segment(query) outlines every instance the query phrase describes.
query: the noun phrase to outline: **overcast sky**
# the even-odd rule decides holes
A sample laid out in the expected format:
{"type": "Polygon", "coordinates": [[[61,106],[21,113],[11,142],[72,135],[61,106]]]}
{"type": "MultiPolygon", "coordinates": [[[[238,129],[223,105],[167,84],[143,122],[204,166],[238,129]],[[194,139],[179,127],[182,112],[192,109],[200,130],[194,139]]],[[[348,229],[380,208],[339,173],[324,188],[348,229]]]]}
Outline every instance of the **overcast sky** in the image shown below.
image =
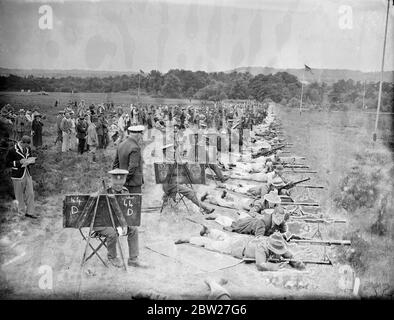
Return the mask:
{"type": "MultiPolygon", "coordinates": [[[[387,0],[190,0],[69,1],[0,0],[0,66],[10,68],[79,69],[132,71],[156,69],[165,72],[172,68],[212,71],[226,71],[237,67],[256,66],[283,68],[302,68],[305,63],[312,68],[347,69],[370,71],[380,71],[387,0]],[[53,9],[53,30],[43,30],[39,28],[39,7],[46,3],[53,9]],[[351,26],[342,6],[351,7],[351,26]]],[[[391,0],[385,70],[394,70],[394,7],[391,0]]]]}

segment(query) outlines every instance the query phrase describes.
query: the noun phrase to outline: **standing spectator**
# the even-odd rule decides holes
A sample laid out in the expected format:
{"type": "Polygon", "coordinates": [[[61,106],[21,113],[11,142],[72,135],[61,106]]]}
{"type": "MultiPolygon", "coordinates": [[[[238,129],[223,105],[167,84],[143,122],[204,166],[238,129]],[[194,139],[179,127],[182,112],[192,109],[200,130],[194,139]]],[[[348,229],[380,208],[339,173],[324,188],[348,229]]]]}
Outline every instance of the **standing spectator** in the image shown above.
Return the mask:
{"type": "Polygon", "coordinates": [[[109,123],[106,117],[103,115],[102,119],[103,127],[103,148],[106,149],[109,144],[110,139],[109,136],[109,123]]]}
{"type": "Polygon", "coordinates": [[[80,115],[77,122],[76,127],[76,133],[78,140],[78,153],[83,154],[83,153],[85,150],[86,138],[87,134],[88,124],[83,115],[80,115]]]}
{"type": "Polygon", "coordinates": [[[57,137],[55,141],[55,146],[59,140],[60,144],[63,141],[62,136],[61,123],[64,116],[64,112],[63,111],[59,111],[59,113],[57,117],[56,116],[57,133],[57,137]]]}
{"type": "Polygon", "coordinates": [[[26,135],[31,137],[32,133],[32,126],[33,118],[30,110],[27,110],[25,116],[25,124],[24,131],[23,135],[26,135]]]}
{"type": "Polygon", "coordinates": [[[96,156],[95,158],[96,149],[98,145],[98,138],[96,130],[96,126],[89,118],[88,120],[87,139],[87,143],[89,147],[89,153],[92,154],[92,161],[95,162],[96,162],[96,156]]]}
{"type": "Polygon", "coordinates": [[[33,122],[34,120],[35,116],[39,114],[38,108],[36,106],[33,110],[32,116],[33,122]]]}
{"type": "Polygon", "coordinates": [[[36,147],[40,147],[42,144],[42,130],[43,124],[41,121],[41,114],[37,113],[36,114],[32,123],[32,128],[33,142],[33,146],[36,147]]]}
{"type": "Polygon", "coordinates": [[[30,171],[30,165],[35,162],[35,158],[31,156],[31,150],[30,145],[32,139],[28,136],[23,136],[19,142],[9,149],[6,158],[6,167],[11,168],[11,177],[13,184],[15,196],[18,203],[18,212],[23,214],[27,217],[36,219],[38,217],[34,215],[34,196],[33,183],[30,171]]]}
{"type": "Polygon", "coordinates": [[[70,150],[71,148],[71,136],[72,130],[71,132],[72,126],[72,121],[70,113],[65,113],[65,117],[62,119],[60,127],[62,131],[62,152],[65,152],[70,150]]]}
{"type": "Polygon", "coordinates": [[[73,149],[78,150],[78,140],[76,136],[76,125],[77,119],[74,113],[75,112],[71,112],[71,122],[72,124],[71,128],[70,145],[70,149],[75,150],[73,149]]]}
{"type": "Polygon", "coordinates": [[[14,140],[19,141],[22,137],[23,136],[27,119],[25,117],[25,110],[20,108],[19,113],[15,120],[14,136],[14,140]]]}
{"type": "Polygon", "coordinates": [[[99,114],[98,119],[96,125],[96,131],[98,138],[98,149],[100,149],[104,148],[104,124],[103,115],[101,114],[99,114]]]}
{"type": "Polygon", "coordinates": [[[126,140],[120,143],[117,149],[116,156],[115,161],[114,159],[113,169],[117,169],[116,168],[128,170],[129,174],[128,174],[126,179],[125,186],[129,191],[131,193],[142,193],[143,175],[142,145],[143,134],[144,126],[140,125],[137,126],[132,126],[128,128],[129,134],[126,140]]]}

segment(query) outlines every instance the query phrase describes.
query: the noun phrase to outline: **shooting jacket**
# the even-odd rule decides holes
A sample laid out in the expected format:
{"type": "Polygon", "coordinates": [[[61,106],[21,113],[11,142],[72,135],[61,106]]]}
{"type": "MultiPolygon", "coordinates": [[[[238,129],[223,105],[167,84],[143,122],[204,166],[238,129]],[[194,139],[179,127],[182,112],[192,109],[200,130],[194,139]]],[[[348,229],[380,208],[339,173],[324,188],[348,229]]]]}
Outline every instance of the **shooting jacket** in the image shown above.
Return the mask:
{"type": "Polygon", "coordinates": [[[27,158],[32,156],[31,153],[31,148],[29,147],[26,148],[26,152],[25,153],[21,147],[20,147],[19,143],[17,143],[10,149],[9,150],[6,156],[6,167],[11,168],[11,178],[14,179],[22,179],[26,173],[30,175],[29,165],[25,167],[22,167],[22,163],[20,161],[23,159],[27,159],[27,158]]]}

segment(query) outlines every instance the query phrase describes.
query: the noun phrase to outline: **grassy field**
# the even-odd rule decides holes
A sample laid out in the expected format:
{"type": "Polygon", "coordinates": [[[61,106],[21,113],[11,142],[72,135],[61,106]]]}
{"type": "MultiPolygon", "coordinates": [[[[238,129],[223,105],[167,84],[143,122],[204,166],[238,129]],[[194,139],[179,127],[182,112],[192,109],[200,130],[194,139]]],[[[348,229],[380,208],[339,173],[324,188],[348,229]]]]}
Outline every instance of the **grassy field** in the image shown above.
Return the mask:
{"type": "MultiPolygon", "coordinates": [[[[392,266],[394,256],[392,248],[394,237],[394,218],[392,214],[394,207],[394,170],[392,153],[383,143],[382,138],[373,143],[372,136],[376,117],[372,114],[349,112],[329,112],[307,111],[300,115],[298,111],[283,107],[278,107],[277,111],[282,122],[287,140],[294,143],[293,149],[295,153],[306,156],[311,167],[319,172],[314,177],[316,183],[321,184],[327,187],[327,191],[321,193],[321,202],[329,214],[344,217],[349,221],[343,233],[344,237],[353,241],[352,250],[347,252],[341,251],[342,261],[351,265],[361,279],[360,294],[369,297],[393,297],[394,291],[394,270],[392,266]]],[[[391,115],[385,115],[380,118],[378,137],[391,133],[391,115]]],[[[332,235],[339,236],[334,228],[329,228],[326,236],[332,235]]]]}
{"type": "MultiPolygon", "coordinates": [[[[300,116],[297,110],[276,106],[275,110],[283,125],[283,136],[294,145],[287,151],[306,158],[306,163],[319,173],[312,175],[312,183],[325,186],[324,190],[310,190],[308,194],[299,187],[294,193],[295,200],[307,196],[322,204],[322,212],[334,217],[345,217],[349,222],[344,226],[329,226],[322,229],[323,237],[353,239],[352,249],[342,250],[329,249],[330,256],[336,263],[332,266],[309,266],[306,272],[283,271],[278,273],[258,273],[253,264],[241,264],[228,269],[206,272],[203,264],[220,262],[220,257],[193,251],[196,256],[191,260],[174,259],[170,256],[178,250],[178,254],[185,253],[186,248],[174,249],[172,243],[176,238],[199,234],[200,226],[184,219],[188,217],[217,228],[214,222],[204,220],[194,206],[190,205],[190,213],[183,207],[172,210],[144,212],[140,229],[140,256],[152,268],[145,270],[129,270],[125,273],[118,270],[105,269],[98,260],[91,260],[82,275],[78,269],[84,244],[76,230],[62,228],[62,202],[64,194],[79,192],[87,193],[96,191],[100,185],[100,178],[110,169],[115,150],[112,145],[104,152],[98,153],[99,163],[90,163],[86,156],[77,156],[74,151],[63,156],[53,144],[55,137],[55,126],[53,120],[57,113],[70,98],[69,94],[56,93],[46,96],[24,93],[0,93],[0,105],[7,103],[18,104],[23,107],[36,106],[48,116],[44,123],[44,143],[48,147],[40,152],[33,174],[37,196],[37,212],[41,216],[37,222],[15,216],[10,203],[5,203],[0,228],[1,296],[7,298],[44,298],[48,299],[69,298],[108,298],[128,299],[138,291],[153,291],[172,298],[206,298],[208,292],[203,280],[208,277],[229,279],[227,288],[235,298],[301,298],[306,297],[331,298],[336,297],[351,298],[351,291],[340,288],[338,283],[343,264],[349,264],[361,280],[360,295],[364,297],[389,297],[393,291],[393,227],[392,182],[394,178],[391,154],[379,139],[377,143],[371,142],[372,116],[348,113],[311,111],[300,116]],[[53,271],[53,289],[43,291],[38,285],[40,277],[38,269],[43,266],[50,266],[53,271]],[[147,248],[160,245],[167,248],[169,256],[163,256],[147,248]],[[61,103],[57,110],[53,106],[57,98],[61,103]]],[[[154,184],[153,166],[145,166],[144,175],[143,206],[161,206],[162,186],[154,184]]],[[[87,102],[106,102],[106,94],[79,94],[87,102]]],[[[130,96],[123,94],[111,94],[115,104],[129,104],[130,96]]],[[[189,103],[184,100],[158,100],[143,96],[147,103],[189,103]]],[[[208,185],[195,187],[200,195],[205,189],[214,190],[215,184],[211,180],[208,185]]],[[[313,254],[321,254],[320,248],[311,248],[313,254]]],[[[126,240],[122,237],[122,248],[127,248],[126,240]]],[[[228,214],[227,210],[217,209],[217,213],[228,214]]],[[[389,122],[383,119],[385,125],[384,130],[388,130],[389,122]]],[[[315,226],[308,229],[310,233],[316,232],[315,226]]]]}
{"type": "MultiPolygon", "coordinates": [[[[2,107],[5,103],[9,103],[14,106],[22,106],[30,108],[37,107],[42,107],[44,112],[47,112],[47,109],[53,109],[56,99],[63,109],[69,101],[76,101],[84,100],[86,104],[112,102],[116,105],[121,105],[128,106],[132,103],[134,104],[138,102],[137,96],[126,93],[114,93],[110,94],[106,93],[62,93],[60,92],[48,93],[48,95],[42,95],[38,93],[16,92],[0,92],[0,104],[2,107]]],[[[202,103],[198,100],[191,100],[191,102],[187,99],[177,99],[153,98],[149,96],[141,95],[140,98],[141,103],[146,104],[178,104],[182,105],[187,104],[191,104],[198,105],[202,103]]]]}

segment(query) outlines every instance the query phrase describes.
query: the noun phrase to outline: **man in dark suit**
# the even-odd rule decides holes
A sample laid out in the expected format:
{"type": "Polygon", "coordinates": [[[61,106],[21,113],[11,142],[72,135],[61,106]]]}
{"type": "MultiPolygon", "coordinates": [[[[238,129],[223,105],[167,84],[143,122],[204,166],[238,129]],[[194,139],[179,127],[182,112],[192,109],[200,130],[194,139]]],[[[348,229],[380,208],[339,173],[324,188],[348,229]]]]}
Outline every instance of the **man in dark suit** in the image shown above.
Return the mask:
{"type": "Polygon", "coordinates": [[[128,136],[124,141],[120,143],[117,149],[116,155],[113,166],[113,169],[117,169],[116,168],[128,170],[129,172],[126,179],[125,186],[129,191],[131,193],[142,193],[143,175],[143,169],[142,152],[141,148],[142,144],[142,135],[144,128],[141,124],[136,126],[130,126],[128,129],[128,136]]]}
{"type": "MultiPolygon", "coordinates": [[[[143,169],[142,152],[141,148],[142,144],[144,126],[140,125],[128,127],[128,136],[124,141],[120,143],[117,149],[115,160],[113,165],[113,169],[118,169],[116,168],[127,170],[128,172],[124,186],[128,189],[129,193],[142,193],[143,175],[143,169]]],[[[128,227],[129,237],[133,237],[133,244],[129,243],[129,253],[128,266],[137,267],[147,267],[138,260],[138,232],[137,227],[128,227]]]]}
{"type": "Polygon", "coordinates": [[[35,161],[35,157],[31,157],[31,151],[30,144],[32,139],[28,136],[22,136],[21,140],[8,150],[6,158],[6,167],[11,168],[11,177],[14,189],[15,197],[18,202],[18,211],[27,217],[36,219],[38,217],[34,215],[34,196],[33,183],[29,168],[35,161]]]}

